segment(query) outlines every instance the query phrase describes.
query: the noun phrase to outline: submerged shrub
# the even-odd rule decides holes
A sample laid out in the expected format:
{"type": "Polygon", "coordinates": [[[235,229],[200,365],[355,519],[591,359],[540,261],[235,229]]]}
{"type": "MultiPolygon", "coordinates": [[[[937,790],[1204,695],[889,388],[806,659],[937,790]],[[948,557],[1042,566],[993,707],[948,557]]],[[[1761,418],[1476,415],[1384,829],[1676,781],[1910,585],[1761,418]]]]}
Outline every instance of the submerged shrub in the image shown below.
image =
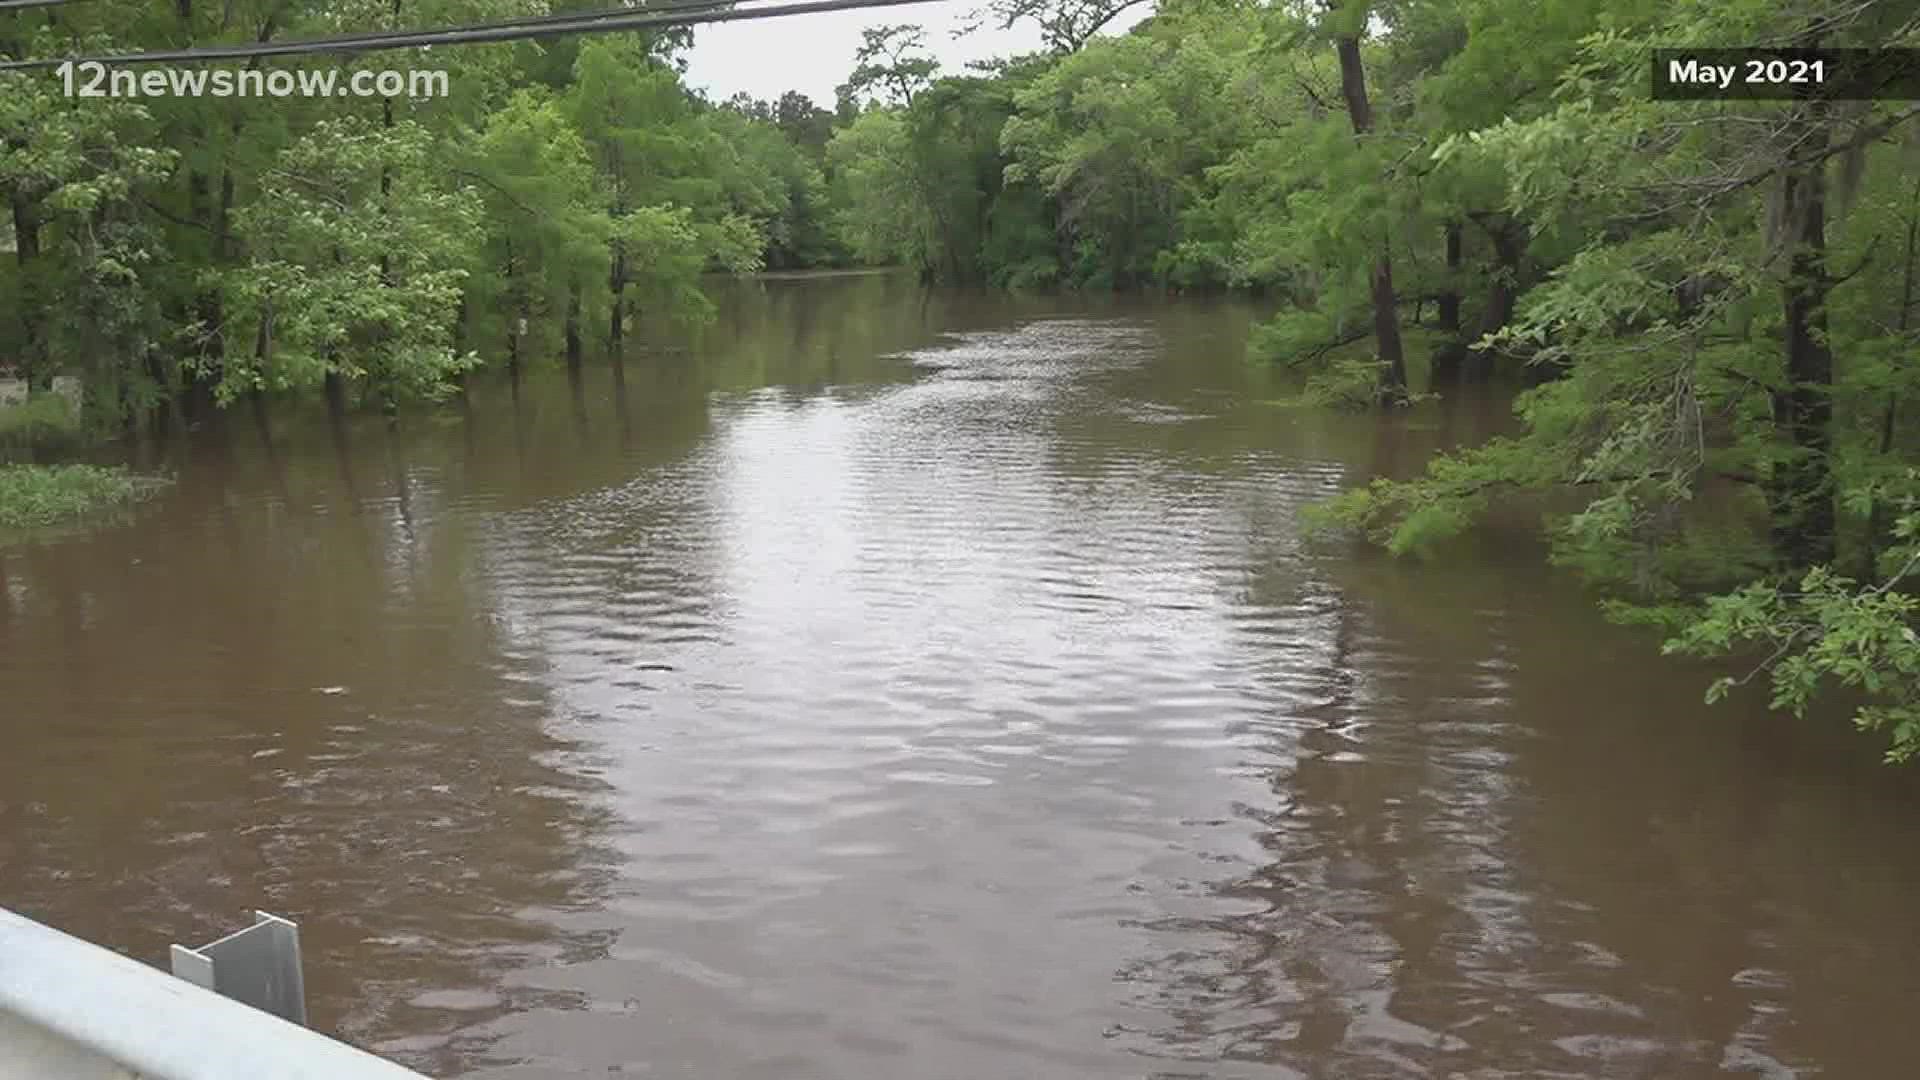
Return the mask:
{"type": "Polygon", "coordinates": [[[149,497],[167,483],[156,477],[134,475],[126,468],[73,464],[65,465],[0,465],[0,528],[29,528],[65,523],[107,508],[127,505],[149,497]]]}

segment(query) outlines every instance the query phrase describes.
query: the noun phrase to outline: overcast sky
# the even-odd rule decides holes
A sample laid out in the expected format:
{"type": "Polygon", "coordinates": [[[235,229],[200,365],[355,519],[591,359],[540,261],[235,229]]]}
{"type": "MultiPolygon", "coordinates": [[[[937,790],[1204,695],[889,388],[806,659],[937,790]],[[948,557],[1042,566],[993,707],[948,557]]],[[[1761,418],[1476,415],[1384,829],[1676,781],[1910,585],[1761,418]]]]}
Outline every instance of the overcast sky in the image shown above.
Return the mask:
{"type": "MultiPolygon", "coordinates": [[[[824,108],[834,107],[834,88],[846,79],[865,27],[909,23],[927,27],[927,45],[941,63],[943,73],[963,74],[966,61],[1029,52],[1040,48],[1038,29],[1026,24],[1008,32],[985,28],[957,40],[951,37],[981,0],[943,0],[931,3],[740,21],[696,27],[687,75],[689,86],[704,89],[716,102],[743,90],[760,99],[775,99],[786,90],[798,89],[824,108]]],[[[1149,4],[1125,13],[1109,30],[1125,29],[1147,13],[1149,4]]]]}

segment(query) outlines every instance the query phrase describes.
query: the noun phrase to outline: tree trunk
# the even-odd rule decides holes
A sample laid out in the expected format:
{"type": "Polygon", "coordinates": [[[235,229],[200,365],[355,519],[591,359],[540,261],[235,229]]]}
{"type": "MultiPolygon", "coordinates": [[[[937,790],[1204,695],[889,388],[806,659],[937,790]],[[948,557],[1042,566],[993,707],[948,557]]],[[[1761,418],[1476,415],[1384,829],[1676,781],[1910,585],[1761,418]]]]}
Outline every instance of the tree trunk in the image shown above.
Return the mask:
{"type": "Polygon", "coordinates": [[[38,262],[40,254],[40,223],[38,202],[16,189],[11,196],[16,258],[20,283],[18,302],[23,336],[19,361],[31,390],[50,389],[52,375],[47,350],[45,313],[38,262]]]}
{"type": "Polygon", "coordinates": [[[174,426],[175,396],[166,392],[168,381],[166,361],[158,347],[150,346],[145,350],[146,376],[162,391],[155,396],[155,403],[149,416],[150,431],[156,440],[164,441],[170,434],[174,426]]]}
{"type": "Polygon", "coordinates": [[[1446,280],[1438,299],[1437,326],[1441,333],[1441,341],[1431,361],[1430,385],[1435,388],[1457,383],[1467,351],[1466,340],[1461,336],[1459,274],[1462,266],[1463,228],[1457,220],[1445,225],[1445,264],[1446,280]]]}
{"type": "Polygon", "coordinates": [[[1389,405],[1404,403],[1407,398],[1407,380],[1403,349],[1397,319],[1395,290],[1392,282],[1390,257],[1384,246],[1373,266],[1371,284],[1374,329],[1380,362],[1383,366],[1378,393],[1379,402],[1389,405]]]}
{"type": "Polygon", "coordinates": [[[524,290],[520,292],[515,329],[515,354],[512,364],[516,379],[521,371],[519,348],[520,341],[528,334],[532,320],[531,297],[528,291],[524,290]]]}
{"type": "MultiPolygon", "coordinates": [[[[210,417],[216,401],[216,388],[224,377],[224,349],[221,326],[225,309],[219,284],[208,284],[199,289],[192,302],[193,318],[200,328],[198,338],[193,347],[193,362],[181,391],[183,412],[189,424],[210,417]]],[[[217,232],[210,174],[197,167],[189,170],[187,178],[189,219],[215,236],[210,254],[212,264],[219,267],[222,254],[217,232]]],[[[175,13],[183,41],[189,45],[194,43],[193,0],[176,0],[175,13]]],[[[208,132],[202,120],[196,116],[190,120],[188,135],[191,143],[207,142],[208,132]]]]}
{"type": "MultiPolygon", "coordinates": [[[[380,212],[383,219],[389,213],[392,184],[391,165],[382,163],[379,180],[380,212]]],[[[391,132],[395,123],[393,99],[389,96],[381,99],[383,130],[391,132]]],[[[382,282],[392,285],[391,256],[383,250],[378,260],[382,282]]],[[[394,0],[391,5],[392,27],[398,29],[401,11],[401,0],[394,0]]]]}
{"type": "MultiPolygon", "coordinates": [[[[1487,302],[1473,336],[1476,341],[1504,329],[1514,316],[1519,289],[1519,279],[1526,246],[1526,231],[1518,222],[1503,217],[1494,222],[1482,222],[1493,244],[1495,261],[1487,302]]],[[[1492,377],[1494,356],[1490,349],[1469,350],[1465,374],[1469,382],[1484,383],[1492,377]]]]}
{"type": "Polygon", "coordinates": [[[1351,123],[1357,136],[1371,133],[1373,125],[1371,107],[1367,92],[1358,34],[1340,36],[1335,40],[1340,69],[1342,94],[1346,103],[1351,123]]]}
{"type": "MultiPolygon", "coordinates": [[[[215,403],[215,389],[224,375],[224,351],[220,332],[224,306],[218,285],[210,285],[199,289],[193,300],[193,319],[199,326],[199,335],[193,346],[194,359],[185,385],[182,389],[184,411],[189,422],[199,421],[210,415],[215,403]]],[[[188,175],[189,218],[213,232],[217,212],[213,203],[211,179],[207,173],[196,169],[188,175]]],[[[220,253],[216,250],[211,253],[217,266],[220,253]]]]}
{"type": "Polygon", "coordinates": [[[569,283],[569,294],[565,325],[565,339],[566,361],[570,370],[578,371],[582,361],[581,322],[582,300],[580,283],[573,279],[569,283]]]}
{"type": "Polygon", "coordinates": [[[330,366],[324,376],[323,389],[330,419],[337,423],[344,421],[347,408],[347,400],[345,379],[335,366],[330,366]]]}
{"type": "MultiPolygon", "coordinates": [[[[1908,209],[1901,294],[1896,319],[1897,340],[1906,340],[1910,331],[1916,284],[1916,259],[1920,257],[1920,179],[1916,179],[1908,209]]],[[[1891,515],[1885,499],[1875,499],[1869,513],[1865,578],[1877,577],[1877,558],[1893,541],[1891,515]]],[[[1900,403],[1898,391],[1890,391],[1882,411],[1877,452],[1884,458],[1893,452],[1900,403]]]]}
{"type": "MultiPolygon", "coordinates": [[[[266,392],[257,384],[249,392],[256,427],[261,437],[262,445],[270,459],[274,453],[266,392]]],[[[253,353],[253,361],[256,371],[263,371],[270,360],[272,344],[271,308],[261,316],[256,329],[256,337],[253,353]]]]}
{"type": "Polygon", "coordinates": [[[1808,116],[1793,126],[1805,137],[1790,140],[1797,153],[1815,160],[1811,165],[1781,173],[1786,240],[1791,252],[1784,289],[1786,385],[1773,395],[1774,423],[1791,448],[1789,457],[1775,466],[1768,484],[1775,550],[1790,566],[1802,567],[1831,561],[1834,553],[1835,510],[1831,478],[1831,437],[1833,358],[1827,336],[1826,299],[1833,285],[1826,264],[1824,154],[1831,138],[1824,103],[1802,102],[1808,116]]]}
{"type": "Polygon", "coordinates": [[[612,250],[609,284],[611,295],[611,312],[609,322],[609,341],[611,350],[616,357],[621,354],[623,347],[623,326],[625,314],[624,290],[626,283],[626,270],[625,253],[619,242],[615,241],[612,250]]]}
{"type": "Polygon", "coordinates": [[[616,356],[611,363],[614,405],[617,419],[621,432],[621,444],[624,449],[630,444],[632,433],[632,426],[628,400],[624,366],[620,358],[616,356]]]}
{"type": "MultiPolygon", "coordinates": [[[[507,327],[508,369],[510,376],[517,380],[520,370],[520,338],[522,331],[518,318],[520,307],[516,300],[511,306],[507,327]]],[[[516,259],[512,241],[510,236],[506,242],[506,259],[504,269],[504,277],[507,284],[507,296],[516,298],[520,285],[516,277],[516,259]]]]}
{"type": "MultiPolygon", "coordinates": [[[[399,405],[395,389],[396,372],[387,371],[384,378],[370,379],[378,388],[382,412],[391,424],[396,419],[399,405]]],[[[390,164],[383,162],[379,176],[380,215],[383,220],[390,216],[392,184],[392,170],[390,164]]],[[[379,275],[384,288],[394,288],[397,283],[394,275],[391,254],[383,249],[378,260],[379,275]]],[[[390,132],[395,124],[393,98],[382,97],[382,128],[390,132]]],[[[397,29],[401,6],[400,0],[395,0],[392,6],[393,24],[397,29]]]]}
{"type": "Polygon", "coordinates": [[[469,312],[469,298],[464,288],[459,296],[454,317],[450,329],[450,339],[452,343],[452,349],[456,356],[465,354],[467,350],[467,327],[469,312]]]}
{"type": "MultiPolygon", "coordinates": [[[[1406,371],[1391,270],[1390,238],[1383,235],[1369,276],[1377,354],[1382,367],[1378,395],[1383,405],[1403,402],[1407,395],[1406,371]]],[[[1373,130],[1373,116],[1367,93],[1358,34],[1336,37],[1336,49],[1340,65],[1342,91],[1356,137],[1363,137],[1373,130]]]]}

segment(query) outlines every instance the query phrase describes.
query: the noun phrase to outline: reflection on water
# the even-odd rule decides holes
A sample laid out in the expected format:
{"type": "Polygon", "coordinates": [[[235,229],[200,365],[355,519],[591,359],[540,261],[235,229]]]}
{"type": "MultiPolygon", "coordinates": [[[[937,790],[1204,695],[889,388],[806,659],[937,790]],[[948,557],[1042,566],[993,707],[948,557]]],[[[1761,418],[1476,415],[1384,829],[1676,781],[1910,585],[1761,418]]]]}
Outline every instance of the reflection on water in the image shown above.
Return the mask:
{"type": "Polygon", "coordinates": [[[1519,540],[1490,536],[1482,553],[1423,568],[1299,537],[1298,509],[1356,476],[1413,469],[1432,448],[1485,431],[1498,413],[1467,401],[1386,423],[1279,408],[1280,389],[1238,360],[1249,311],[1230,305],[1006,298],[920,290],[904,277],[866,277],[729,286],[714,328],[625,363],[541,372],[398,427],[275,415],[164,449],[182,483],[130,527],[0,552],[0,903],[154,961],[168,941],[212,938],[257,904],[303,922],[314,1022],[434,1074],[498,1078],[681,1073],[737,1078],[1902,1076],[1920,1048],[1905,1015],[1920,993],[1920,856],[1906,837],[1920,794],[1837,728],[1698,706],[1700,674],[1650,660],[1645,643],[1609,628],[1519,540]]]}

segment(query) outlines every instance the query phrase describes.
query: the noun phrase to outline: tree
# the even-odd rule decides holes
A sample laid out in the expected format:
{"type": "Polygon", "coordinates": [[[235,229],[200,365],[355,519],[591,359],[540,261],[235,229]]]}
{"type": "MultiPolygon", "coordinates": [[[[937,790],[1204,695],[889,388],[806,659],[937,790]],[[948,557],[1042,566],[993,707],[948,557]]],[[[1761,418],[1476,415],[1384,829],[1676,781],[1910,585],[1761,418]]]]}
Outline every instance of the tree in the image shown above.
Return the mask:
{"type": "Polygon", "coordinates": [[[932,225],[911,154],[907,123],[900,115],[889,111],[871,111],[836,132],[826,151],[835,177],[833,199],[837,207],[835,228],[856,259],[875,265],[903,262],[929,269],[934,264],[932,225]]]}
{"type": "MultiPolygon", "coordinates": [[[[1401,404],[1407,397],[1407,377],[1399,325],[1398,300],[1393,286],[1391,237],[1381,236],[1370,270],[1370,289],[1375,345],[1381,367],[1379,397],[1384,404],[1401,404]]],[[[1368,91],[1361,51],[1361,36],[1371,6],[1363,0],[1347,0],[1329,12],[1336,54],[1339,60],[1341,92],[1355,136],[1362,140],[1374,134],[1375,118],[1368,91]]]]}
{"type": "Polygon", "coordinates": [[[602,178],[610,219],[608,274],[608,342],[616,354],[622,349],[629,312],[627,291],[643,254],[627,247],[634,233],[621,220],[644,206],[686,206],[715,203],[720,186],[699,172],[704,139],[696,127],[696,113],[675,72],[652,57],[647,44],[619,37],[596,38],[581,46],[564,108],[590,149],[602,178]]]}
{"type": "Polygon", "coordinates": [[[466,272],[468,238],[480,230],[481,200],[471,188],[436,184],[429,133],[411,121],[386,127],[357,119],[322,122],[278,156],[259,199],[236,213],[236,228],[251,253],[247,264],[224,275],[234,321],[254,328],[256,349],[248,362],[229,357],[218,389],[227,401],[244,392],[318,386],[331,377],[339,385],[358,388],[391,414],[404,400],[441,397],[478,358],[452,349],[451,330],[466,272]],[[394,181],[383,193],[382,176],[394,181]]]}
{"type": "Polygon", "coordinates": [[[476,310],[500,313],[510,366],[519,367],[526,335],[552,323],[553,315],[564,312],[564,339],[568,362],[579,363],[583,324],[589,304],[597,311],[607,302],[600,283],[613,227],[586,144],[550,93],[524,89],[491,117],[473,145],[470,165],[461,172],[476,179],[486,212],[485,253],[478,263],[492,272],[476,275],[467,292],[476,310]]]}
{"type": "Polygon", "coordinates": [[[712,129],[710,147],[714,159],[706,168],[720,179],[730,213],[751,231],[750,258],[716,258],[716,262],[733,271],[750,270],[762,265],[783,269],[806,267],[832,262],[838,254],[828,229],[825,183],[817,164],[777,126],[770,106],[759,120],[731,109],[717,110],[706,118],[712,129]]]}
{"type": "Polygon", "coordinates": [[[832,137],[834,114],[818,106],[806,95],[797,91],[789,91],[782,94],[773,108],[773,121],[784,136],[794,145],[810,156],[817,163],[824,159],[826,145],[832,137]]]}
{"type": "Polygon", "coordinates": [[[1195,176],[1221,156],[1234,102],[1220,90],[1234,83],[1234,58],[1222,54],[1215,40],[1142,34],[1100,43],[1055,64],[1014,94],[1015,114],[1007,120],[1001,137],[1009,182],[1031,182],[1055,201],[1066,280],[1108,286],[1135,286],[1155,279],[1166,268],[1166,256],[1179,245],[1181,217],[1195,199],[1195,176]]]}
{"type": "MultiPolygon", "coordinates": [[[[140,144],[136,134],[153,120],[150,112],[137,102],[122,99],[78,100],[65,97],[57,82],[26,74],[0,75],[0,186],[11,212],[15,274],[13,294],[18,330],[16,356],[32,390],[45,391],[55,372],[56,357],[82,357],[97,384],[114,390],[93,400],[111,416],[150,400],[151,388],[129,379],[159,329],[155,266],[160,245],[137,211],[139,199],[163,180],[179,157],[175,152],[140,144]]],[[[40,50],[54,47],[43,38],[40,50]]]]}
{"type": "Polygon", "coordinates": [[[916,93],[927,85],[938,70],[938,62],[926,53],[924,27],[904,24],[870,27],[863,30],[863,43],[856,53],[855,68],[839,89],[840,96],[849,102],[875,97],[895,105],[911,106],[916,93]]]}
{"type": "Polygon", "coordinates": [[[1051,52],[1062,55],[1079,51],[1097,33],[1123,14],[1144,4],[1148,0],[993,0],[986,7],[973,13],[975,27],[990,23],[1005,31],[1025,22],[1033,23],[1040,31],[1044,45],[1051,52]]]}
{"type": "Polygon", "coordinates": [[[1776,707],[1801,709],[1828,680],[1866,692],[1860,726],[1891,733],[1894,758],[1920,750],[1919,636],[1905,590],[1912,582],[1914,473],[1899,468],[1901,447],[1875,431],[1890,386],[1912,384],[1884,346],[1908,317],[1912,298],[1894,285],[1906,271],[1873,260],[1879,239],[1915,228],[1892,196],[1906,187],[1891,139],[1920,119],[1911,103],[1844,106],[1810,96],[1775,102],[1656,103],[1648,100],[1645,74],[1657,43],[1720,37],[1808,44],[1807,27],[1819,26],[1825,43],[1901,40],[1915,26],[1884,8],[1810,1],[1788,6],[1710,3],[1614,23],[1587,36],[1561,78],[1557,105],[1529,119],[1509,119],[1443,143],[1437,158],[1444,167],[1478,157],[1508,179],[1506,210],[1538,235],[1579,238],[1573,255],[1521,298],[1514,321],[1492,338],[1526,353],[1547,380],[1520,399],[1524,433],[1436,459],[1418,481],[1374,483],[1331,506],[1330,517],[1363,527],[1397,551],[1424,550],[1461,531],[1502,491],[1578,491],[1580,510],[1553,520],[1554,557],[1605,590],[1614,617],[1664,628],[1672,651],[1719,656],[1756,642],[1771,649],[1748,674],[1715,684],[1713,694],[1770,671],[1776,707]],[[1840,574],[1843,515],[1865,521],[1864,576],[1840,574]],[[1845,203],[1878,194],[1861,217],[1835,217],[1836,190],[1845,203]]]}

